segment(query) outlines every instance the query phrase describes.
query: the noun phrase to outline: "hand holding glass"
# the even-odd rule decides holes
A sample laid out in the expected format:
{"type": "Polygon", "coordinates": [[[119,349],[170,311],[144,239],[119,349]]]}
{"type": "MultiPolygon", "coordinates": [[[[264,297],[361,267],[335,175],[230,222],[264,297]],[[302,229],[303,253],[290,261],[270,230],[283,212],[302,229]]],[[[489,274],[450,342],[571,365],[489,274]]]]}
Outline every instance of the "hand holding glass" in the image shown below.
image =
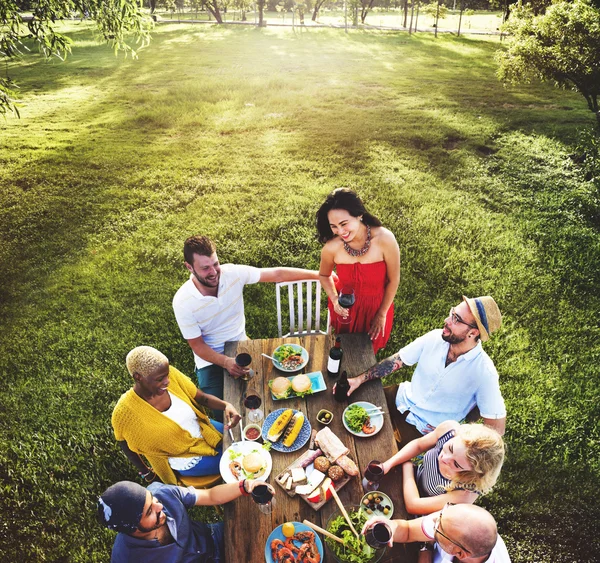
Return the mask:
{"type": "Polygon", "coordinates": [[[370,492],[378,489],[380,480],[383,478],[384,474],[383,464],[377,460],[373,460],[368,463],[364,473],[364,477],[362,483],[364,490],[370,492]]]}
{"type": "MultiPolygon", "coordinates": [[[[355,303],[355,294],[354,289],[350,286],[343,286],[338,295],[338,304],[342,307],[349,310],[355,303]]],[[[339,322],[343,324],[351,324],[351,316],[349,311],[346,317],[340,316],[339,322]]]]}

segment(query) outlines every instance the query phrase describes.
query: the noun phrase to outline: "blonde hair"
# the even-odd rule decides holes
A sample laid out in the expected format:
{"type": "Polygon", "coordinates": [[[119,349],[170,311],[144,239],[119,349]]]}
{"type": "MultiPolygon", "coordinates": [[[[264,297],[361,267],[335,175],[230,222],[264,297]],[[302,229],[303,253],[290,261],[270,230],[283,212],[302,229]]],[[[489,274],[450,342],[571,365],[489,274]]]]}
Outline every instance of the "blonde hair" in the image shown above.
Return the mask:
{"type": "Polygon", "coordinates": [[[168,359],[161,351],[149,346],[138,346],[130,351],[126,357],[126,365],[130,375],[137,373],[143,377],[145,377],[151,372],[168,363],[168,359]]]}
{"type": "Polygon", "coordinates": [[[455,437],[461,438],[465,445],[465,454],[473,469],[458,472],[446,490],[449,491],[459,488],[484,494],[490,491],[498,479],[505,456],[505,445],[503,439],[497,431],[482,424],[473,423],[460,425],[455,432],[455,437]]]}

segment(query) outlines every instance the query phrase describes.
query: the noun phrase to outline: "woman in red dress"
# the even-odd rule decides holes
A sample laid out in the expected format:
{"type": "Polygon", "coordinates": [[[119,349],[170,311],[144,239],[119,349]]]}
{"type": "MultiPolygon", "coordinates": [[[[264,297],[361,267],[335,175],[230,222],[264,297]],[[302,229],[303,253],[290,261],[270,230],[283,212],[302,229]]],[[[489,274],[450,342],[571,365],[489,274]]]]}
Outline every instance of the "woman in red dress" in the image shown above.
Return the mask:
{"type": "Polygon", "coordinates": [[[391,331],[394,311],[393,302],[400,280],[400,251],[394,235],[375,217],[367,212],[359,196],[352,190],[341,188],[332,192],[318,210],[316,220],[319,239],[324,245],[321,255],[320,272],[321,283],[328,296],[332,325],[337,332],[368,332],[376,352],[387,344],[391,331]],[[349,286],[354,289],[355,303],[349,310],[338,304],[338,295],[341,289],[349,286]],[[339,281],[334,285],[330,276],[335,267],[339,281]]]}

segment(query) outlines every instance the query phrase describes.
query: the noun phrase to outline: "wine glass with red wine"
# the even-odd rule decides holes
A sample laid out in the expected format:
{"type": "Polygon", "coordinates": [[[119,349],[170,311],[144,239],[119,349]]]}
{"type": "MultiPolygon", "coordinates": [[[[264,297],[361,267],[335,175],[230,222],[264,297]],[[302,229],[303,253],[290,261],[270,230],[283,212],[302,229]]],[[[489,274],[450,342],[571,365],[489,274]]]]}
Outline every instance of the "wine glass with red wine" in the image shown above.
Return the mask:
{"type": "MultiPolygon", "coordinates": [[[[355,293],[353,287],[349,286],[343,286],[338,294],[338,304],[342,307],[346,309],[350,309],[355,303],[355,293]]],[[[351,324],[351,316],[349,311],[348,316],[344,317],[340,316],[339,322],[343,324],[351,324]]]]}
{"type": "Polygon", "coordinates": [[[245,408],[249,410],[248,417],[249,422],[256,423],[262,420],[264,416],[263,411],[259,408],[262,403],[262,399],[251,382],[247,388],[243,396],[243,401],[245,408]]]}
{"type": "Polygon", "coordinates": [[[364,490],[369,492],[379,489],[379,481],[383,478],[384,474],[383,464],[377,460],[373,460],[368,463],[364,473],[364,477],[362,482],[364,490]]]}

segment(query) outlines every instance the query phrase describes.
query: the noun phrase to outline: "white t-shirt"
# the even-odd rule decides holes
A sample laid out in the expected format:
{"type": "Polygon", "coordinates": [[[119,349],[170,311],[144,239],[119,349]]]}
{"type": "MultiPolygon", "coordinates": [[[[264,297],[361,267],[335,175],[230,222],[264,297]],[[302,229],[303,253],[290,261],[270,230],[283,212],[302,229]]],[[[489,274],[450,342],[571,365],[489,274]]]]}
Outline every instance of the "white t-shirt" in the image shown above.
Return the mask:
{"type": "MultiPolygon", "coordinates": [[[[511,563],[510,557],[502,538],[498,534],[496,544],[489,557],[485,563],[511,563]]],[[[430,540],[434,541],[434,531],[436,519],[440,512],[437,512],[428,516],[424,517],[421,523],[421,528],[424,533],[430,540]]],[[[433,563],[452,563],[454,557],[442,549],[436,541],[434,545],[433,563]]]]}
{"type": "MultiPolygon", "coordinates": [[[[244,285],[256,283],[260,280],[260,268],[242,265],[226,264],[221,266],[221,272],[217,297],[205,296],[200,293],[193,282],[193,276],[180,287],[173,299],[173,307],[177,322],[183,337],[187,340],[202,336],[205,343],[218,353],[223,353],[225,341],[237,341],[246,339],[243,294],[244,285]]],[[[211,364],[194,353],[196,368],[200,369],[211,364]]]]}
{"type": "MultiPolygon", "coordinates": [[[[196,414],[188,404],[170,392],[171,404],[170,408],[161,413],[166,416],[178,424],[184,430],[188,431],[193,438],[202,438],[200,426],[196,414]]],[[[179,471],[189,469],[197,464],[202,458],[200,455],[193,457],[170,457],[168,461],[172,469],[179,471]]]]}

